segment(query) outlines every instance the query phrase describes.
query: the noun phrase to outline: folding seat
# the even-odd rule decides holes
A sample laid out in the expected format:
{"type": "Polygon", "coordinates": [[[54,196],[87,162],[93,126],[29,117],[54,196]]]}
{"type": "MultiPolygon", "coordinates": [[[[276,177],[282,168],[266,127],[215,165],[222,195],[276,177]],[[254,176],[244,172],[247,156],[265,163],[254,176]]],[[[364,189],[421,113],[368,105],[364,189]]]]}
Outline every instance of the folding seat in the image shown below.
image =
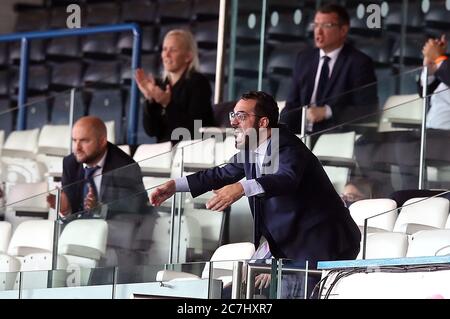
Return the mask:
{"type": "Polygon", "coordinates": [[[432,37],[439,38],[446,29],[447,31],[450,27],[450,11],[446,10],[444,2],[432,2],[429,11],[426,13],[424,18],[425,22],[425,26],[426,34],[432,37]]]}
{"type": "Polygon", "coordinates": [[[49,122],[49,103],[48,99],[44,96],[36,96],[29,99],[26,107],[26,121],[27,129],[32,129],[39,128],[43,126],[49,122]]]}
{"type": "MultiPolygon", "coordinates": [[[[222,280],[224,287],[232,283],[233,261],[246,261],[252,258],[255,251],[254,244],[247,242],[243,242],[241,243],[236,243],[219,246],[211,257],[210,261],[213,268],[212,275],[214,279],[222,280]]],[[[210,263],[206,263],[201,275],[201,277],[195,275],[191,273],[171,271],[169,270],[163,270],[158,272],[156,278],[157,281],[185,280],[202,279],[209,278],[210,267],[210,263]]]]}
{"type": "Polygon", "coordinates": [[[41,130],[39,137],[38,144],[38,154],[50,155],[63,157],[70,153],[70,146],[71,134],[69,125],[44,125],[41,130]]]}
{"type": "Polygon", "coordinates": [[[192,13],[192,20],[194,20],[198,22],[200,21],[215,20],[217,21],[219,17],[219,10],[220,2],[217,0],[194,0],[193,2],[192,13]]]}
{"type": "Polygon", "coordinates": [[[110,121],[114,121],[114,135],[115,135],[113,140],[117,143],[121,144],[124,139],[124,134],[122,122],[123,120],[123,97],[121,89],[103,89],[101,90],[96,90],[92,93],[92,97],[89,106],[89,110],[88,114],[94,116],[101,118],[104,122],[110,121]]]}
{"type": "Polygon", "coordinates": [[[349,210],[353,219],[363,232],[364,223],[367,218],[368,232],[392,231],[398,215],[397,206],[395,200],[381,198],[379,199],[368,199],[360,200],[350,205],[349,210]],[[379,216],[372,217],[376,215],[379,216]]]}
{"type": "Polygon", "coordinates": [[[18,32],[45,30],[48,28],[49,18],[49,11],[43,8],[41,9],[34,8],[32,9],[21,10],[17,12],[17,16],[15,26],[15,31],[18,32]]]}
{"type": "Polygon", "coordinates": [[[267,66],[267,74],[273,75],[276,74],[286,76],[292,76],[292,71],[295,65],[296,57],[299,53],[307,48],[307,43],[302,42],[295,43],[283,44],[283,46],[280,46],[273,49],[268,57],[267,66]]]}
{"type": "MultiPolygon", "coordinates": [[[[149,249],[145,251],[143,262],[146,265],[159,265],[168,263],[169,259],[170,236],[171,224],[171,218],[169,214],[165,213],[157,213],[153,226],[153,230],[150,234],[147,227],[143,228],[139,228],[136,235],[138,240],[142,240],[150,236],[151,244],[149,249]]],[[[200,237],[201,231],[200,226],[196,220],[188,216],[182,216],[181,218],[179,247],[178,262],[182,263],[192,261],[190,254],[196,251],[201,251],[202,247],[202,242],[200,237]]]]}
{"type": "Polygon", "coordinates": [[[6,136],[12,131],[14,126],[13,122],[14,118],[14,113],[12,109],[10,109],[10,100],[6,99],[0,99],[0,126],[3,131],[4,131],[6,136]]]}
{"type": "Polygon", "coordinates": [[[209,80],[213,80],[215,79],[216,71],[216,65],[217,55],[216,51],[202,51],[199,59],[200,61],[200,67],[199,69],[202,74],[206,76],[209,80]]]}
{"type": "Polygon", "coordinates": [[[141,168],[142,172],[144,176],[144,183],[147,189],[156,185],[149,185],[145,183],[147,176],[152,176],[153,172],[155,177],[160,177],[166,175],[165,177],[170,177],[170,170],[172,162],[172,152],[171,154],[172,147],[171,142],[164,142],[162,143],[146,144],[142,144],[138,146],[133,156],[133,158],[138,164],[141,168]]]}
{"type": "Polygon", "coordinates": [[[422,116],[422,112],[423,104],[422,100],[418,94],[414,94],[394,95],[388,98],[384,104],[383,111],[381,115],[380,122],[378,130],[381,132],[386,131],[399,130],[393,127],[397,125],[402,122],[409,123],[414,122],[420,123],[422,116]]]}
{"type": "MultiPolygon", "coordinates": [[[[69,3],[64,3],[56,5],[50,7],[50,11],[49,26],[52,29],[63,29],[67,28],[67,19],[70,13],[66,11],[68,5],[77,3],[75,1],[71,2],[67,1],[69,3]]],[[[86,10],[81,6],[83,9],[80,10],[81,17],[80,18],[81,26],[86,28],[86,10]]],[[[71,38],[73,37],[68,37],[71,38]]]]}
{"type": "Polygon", "coordinates": [[[157,4],[149,0],[129,0],[131,1],[126,1],[122,3],[122,16],[121,20],[124,22],[135,22],[141,24],[153,24],[156,22],[157,8],[157,4]]]}
{"type": "MultiPolygon", "coordinates": [[[[389,232],[376,232],[367,234],[366,253],[365,259],[393,258],[401,258],[406,257],[407,253],[408,245],[408,237],[405,233],[389,232]]],[[[361,248],[359,253],[356,259],[362,259],[363,249],[363,242],[361,242],[361,248]]]]}
{"type": "Polygon", "coordinates": [[[370,38],[358,36],[359,37],[353,37],[351,38],[353,45],[367,55],[372,59],[376,66],[387,66],[390,62],[390,61],[393,43],[393,39],[388,36],[385,36],[381,38],[370,38]]]}
{"type": "Polygon", "coordinates": [[[236,49],[236,56],[235,63],[234,67],[236,76],[242,76],[254,78],[257,78],[259,67],[259,46],[254,46],[244,47],[242,46],[236,49]]]}
{"type": "MultiPolygon", "coordinates": [[[[158,47],[159,43],[156,43],[157,37],[157,28],[154,26],[146,26],[142,28],[141,41],[142,39],[141,46],[141,52],[154,52],[158,47]]],[[[117,43],[118,50],[123,54],[131,54],[133,46],[133,35],[131,31],[127,31],[129,32],[124,32],[120,33],[118,42],[117,43]]]]}
{"type": "MultiPolygon", "coordinates": [[[[159,77],[159,71],[158,67],[161,59],[159,54],[153,53],[148,54],[143,54],[141,57],[141,68],[143,68],[146,73],[151,73],[154,77],[159,77]]],[[[126,85],[130,85],[132,76],[134,77],[134,74],[132,74],[131,62],[130,58],[127,57],[122,59],[121,73],[120,78],[121,76],[121,83],[126,85]]]]}
{"type": "Polygon", "coordinates": [[[184,209],[184,216],[192,218],[196,220],[200,227],[200,238],[202,242],[202,249],[199,256],[195,257],[199,260],[206,260],[210,259],[215,250],[222,244],[224,235],[225,224],[225,217],[226,213],[224,212],[211,211],[206,209],[201,209],[191,208],[186,206],[184,209]]]}
{"type": "Polygon", "coordinates": [[[108,33],[99,33],[85,36],[82,40],[81,49],[85,57],[90,57],[99,59],[104,58],[110,58],[111,56],[115,56],[118,52],[117,44],[118,38],[118,34],[115,32],[110,32],[108,33]]]}
{"type": "Polygon", "coordinates": [[[439,229],[435,230],[424,230],[414,233],[411,237],[407,253],[407,257],[435,256],[441,256],[450,254],[450,229],[439,229]]]}
{"type": "Polygon", "coordinates": [[[6,42],[1,42],[0,45],[0,67],[7,67],[9,62],[8,57],[9,59],[8,48],[8,43],[6,42]]]}
{"type": "Polygon", "coordinates": [[[217,19],[212,21],[200,22],[195,25],[194,32],[194,37],[196,41],[199,48],[204,49],[214,50],[217,48],[218,28],[218,23],[217,19]]]}
{"type": "Polygon", "coordinates": [[[399,215],[394,226],[394,231],[412,234],[420,230],[439,229],[443,229],[449,214],[449,200],[444,198],[412,198],[404,203],[399,215]]]}
{"type": "Polygon", "coordinates": [[[268,23],[267,35],[269,40],[273,40],[281,42],[297,42],[302,40],[307,37],[306,30],[306,20],[302,17],[303,10],[299,9],[294,10],[284,11],[274,10],[270,10],[270,20],[267,21],[268,23]]]}
{"type": "Polygon", "coordinates": [[[83,82],[85,87],[96,87],[105,88],[118,87],[120,84],[120,62],[116,61],[91,61],[87,66],[84,76],[83,82]]]}
{"type": "Polygon", "coordinates": [[[5,143],[3,147],[3,156],[11,157],[34,158],[37,150],[37,145],[39,133],[39,129],[35,129],[31,130],[13,131],[8,135],[5,143]]]}
{"type": "Polygon", "coordinates": [[[71,88],[80,88],[82,79],[84,65],[81,61],[71,61],[73,62],[58,63],[52,64],[51,79],[51,85],[53,89],[58,90],[67,90],[71,88]]]}
{"type": "MultiPolygon", "coordinates": [[[[421,52],[422,48],[426,41],[426,37],[421,34],[417,35],[408,35],[405,41],[405,45],[403,48],[403,61],[405,65],[421,66],[422,64],[423,57],[421,52]]],[[[393,46],[392,57],[392,62],[397,64],[400,60],[400,40],[399,38],[393,46]]]]}
{"type": "Polygon", "coordinates": [[[236,29],[236,42],[239,44],[248,46],[255,45],[259,44],[260,40],[260,14],[252,13],[245,15],[241,13],[238,18],[236,29]]]}
{"type": "MultiPolygon", "coordinates": [[[[52,108],[50,120],[50,123],[54,125],[65,125],[69,124],[71,94],[66,90],[65,92],[60,92],[58,93],[54,92],[50,94],[51,96],[50,101],[52,104],[52,108]]],[[[85,115],[86,111],[85,94],[79,90],[76,90],[75,93],[73,113],[73,118],[74,122],[81,117],[85,115]]]]}
{"type": "MultiPolygon", "coordinates": [[[[62,165],[63,161],[63,157],[69,155],[71,151],[70,149],[71,143],[71,131],[69,125],[45,125],[42,127],[38,142],[38,147],[36,161],[44,163],[48,172],[53,174],[49,176],[61,176],[63,169],[62,165]]],[[[53,178],[49,178],[49,187],[52,184],[53,178]]]]}
{"type": "Polygon", "coordinates": [[[116,24],[120,22],[120,7],[115,3],[93,3],[91,4],[87,4],[87,18],[86,18],[88,26],[103,25],[107,25],[116,24]]]}
{"type": "MultiPolygon", "coordinates": [[[[14,230],[23,222],[30,220],[35,221],[40,221],[48,218],[49,209],[46,200],[48,186],[46,182],[31,182],[27,183],[17,183],[14,185],[10,185],[7,191],[7,205],[5,215],[5,220],[11,223],[14,230]]],[[[12,253],[9,248],[8,254],[13,255],[26,255],[24,254],[12,253]]],[[[21,245],[27,247],[34,247],[36,246],[31,246],[21,245]]],[[[37,253],[42,251],[33,251],[37,253]]],[[[10,246],[11,248],[12,240],[11,240],[10,246]]]]}
{"type": "MultiPolygon", "coordinates": [[[[237,99],[244,93],[245,93],[251,90],[257,90],[258,88],[258,81],[257,79],[239,76],[236,76],[234,80],[235,87],[234,98],[237,99]]],[[[265,78],[263,78],[262,83],[262,91],[269,92],[267,93],[273,94],[275,91],[275,83],[272,82],[271,79],[265,78]]]]}
{"type": "Polygon", "coordinates": [[[95,268],[100,260],[106,254],[106,249],[108,233],[108,225],[106,221],[101,219],[77,219],[66,224],[60,236],[58,244],[58,254],[64,256],[68,260],[69,264],[76,264],[83,268],[95,268]],[[83,233],[83,237],[79,235],[83,233]]]}
{"type": "MultiPolygon", "coordinates": [[[[407,12],[406,25],[407,31],[412,32],[416,31],[421,32],[424,25],[424,17],[420,7],[417,3],[413,4],[408,5],[407,12]]],[[[388,13],[384,21],[384,24],[388,30],[391,30],[399,32],[402,24],[402,19],[403,11],[402,4],[390,4],[388,13]]]]}
{"type": "Polygon", "coordinates": [[[12,256],[17,256],[21,257],[35,253],[49,252],[51,253],[53,249],[53,240],[54,222],[50,220],[26,220],[19,224],[16,229],[15,229],[8,248],[8,254],[12,256]]]}
{"type": "Polygon", "coordinates": [[[332,133],[322,134],[317,141],[312,151],[322,163],[327,174],[337,191],[342,192],[347,181],[351,168],[355,167],[354,152],[355,132],[349,132],[345,133],[332,133]]]}
{"type": "MultiPolygon", "coordinates": [[[[288,76],[277,75],[273,76],[270,76],[269,79],[273,84],[276,88],[274,96],[277,101],[286,101],[287,98],[292,84],[292,77],[288,76]]],[[[281,108],[280,111],[281,113],[281,108]]]]}
{"type": "MultiPolygon", "coordinates": [[[[36,39],[38,40],[31,40],[29,44],[29,60],[33,62],[41,62],[45,61],[46,55],[45,57],[46,40],[42,40],[36,39]]],[[[18,64],[20,63],[21,45],[20,41],[11,42],[9,46],[9,59],[10,63],[18,64]]]]}
{"type": "Polygon", "coordinates": [[[447,192],[443,190],[420,189],[411,189],[409,190],[401,190],[393,192],[389,197],[396,202],[398,207],[399,207],[403,206],[406,201],[412,198],[423,197],[432,197],[438,195],[440,195],[437,197],[441,197],[449,199],[450,194],[447,192]]]}
{"type": "Polygon", "coordinates": [[[59,61],[64,61],[74,59],[78,59],[82,57],[81,42],[80,37],[76,36],[71,36],[69,37],[64,37],[54,38],[50,39],[46,49],[46,55],[48,59],[59,61]]]}
{"type": "MultiPolygon", "coordinates": [[[[366,17],[365,15],[362,19],[357,16],[355,11],[351,11],[349,12],[350,18],[350,26],[349,35],[350,37],[355,36],[360,36],[374,38],[378,38],[383,37],[383,29],[381,28],[368,28],[367,26],[366,17]]],[[[384,20],[384,19],[380,20],[383,24],[384,20]]]]}
{"type": "MultiPolygon", "coordinates": [[[[50,68],[46,65],[42,64],[36,65],[30,65],[28,72],[28,82],[27,91],[29,95],[34,95],[46,93],[48,91],[50,83],[50,78],[51,72],[50,68]]],[[[19,89],[19,73],[18,69],[12,69],[13,74],[12,77],[12,84],[11,88],[17,93],[19,89]]]]}
{"type": "Polygon", "coordinates": [[[179,0],[175,1],[168,1],[160,2],[157,16],[157,20],[162,24],[175,23],[185,23],[189,22],[191,18],[192,4],[190,0],[179,0]]]}

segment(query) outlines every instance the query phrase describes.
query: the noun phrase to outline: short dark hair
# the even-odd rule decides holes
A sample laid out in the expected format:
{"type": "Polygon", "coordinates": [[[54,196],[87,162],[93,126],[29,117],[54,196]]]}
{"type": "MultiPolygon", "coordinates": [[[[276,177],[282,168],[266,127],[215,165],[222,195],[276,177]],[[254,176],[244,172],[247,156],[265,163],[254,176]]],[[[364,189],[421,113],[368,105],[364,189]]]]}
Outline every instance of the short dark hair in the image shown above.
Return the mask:
{"type": "Polygon", "coordinates": [[[275,100],[272,96],[262,91],[250,91],[241,95],[241,99],[246,100],[255,100],[256,102],[255,107],[255,111],[256,115],[269,118],[269,127],[273,128],[278,126],[279,111],[277,102],[275,100]]]}
{"type": "Polygon", "coordinates": [[[335,13],[338,17],[340,25],[350,25],[350,19],[349,15],[347,11],[343,6],[333,3],[328,3],[330,4],[325,4],[318,8],[317,11],[318,12],[327,14],[331,13],[335,13]]]}

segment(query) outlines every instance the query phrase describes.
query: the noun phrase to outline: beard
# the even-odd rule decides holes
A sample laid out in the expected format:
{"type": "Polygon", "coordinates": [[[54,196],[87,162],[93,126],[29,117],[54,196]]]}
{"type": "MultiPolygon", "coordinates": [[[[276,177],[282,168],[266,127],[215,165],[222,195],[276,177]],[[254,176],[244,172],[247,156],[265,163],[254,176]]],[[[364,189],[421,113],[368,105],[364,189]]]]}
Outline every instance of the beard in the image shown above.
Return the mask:
{"type": "Polygon", "coordinates": [[[257,123],[254,123],[256,124],[252,127],[245,130],[241,128],[237,127],[234,132],[235,140],[235,145],[236,149],[245,149],[247,150],[252,149],[256,149],[259,143],[259,127],[257,123]]]}
{"type": "Polygon", "coordinates": [[[101,157],[103,155],[103,151],[99,149],[94,152],[90,154],[89,155],[83,152],[83,153],[78,154],[76,153],[74,154],[77,162],[80,163],[90,164],[98,162],[98,161],[101,157]]]}

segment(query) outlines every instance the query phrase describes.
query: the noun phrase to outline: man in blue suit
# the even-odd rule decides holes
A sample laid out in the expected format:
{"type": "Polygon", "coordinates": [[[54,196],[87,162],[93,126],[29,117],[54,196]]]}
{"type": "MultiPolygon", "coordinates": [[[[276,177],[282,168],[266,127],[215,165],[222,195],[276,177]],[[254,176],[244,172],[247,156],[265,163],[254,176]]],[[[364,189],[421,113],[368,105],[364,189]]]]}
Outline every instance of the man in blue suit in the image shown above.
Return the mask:
{"type": "Polygon", "coordinates": [[[250,92],[243,95],[230,114],[231,125],[234,129],[236,147],[241,150],[224,167],[216,167],[174,180],[168,181],[150,194],[151,203],[157,206],[178,191],[189,191],[195,197],[213,189],[215,194],[206,205],[208,209],[222,211],[243,196],[248,197],[254,220],[254,242],[257,247],[263,238],[267,241],[271,254],[277,258],[287,258],[303,263],[307,260],[314,269],[318,260],[354,259],[359,252],[360,232],[326,174],[319,161],[298,138],[284,127],[278,125],[278,105],[271,96],[263,92],[250,92]]]}
{"type": "MultiPolygon", "coordinates": [[[[360,51],[345,43],[349,29],[349,16],[344,7],[334,4],[321,6],[316,13],[312,26],[314,30],[314,39],[316,48],[303,51],[298,54],[293,72],[293,76],[289,95],[286,102],[286,106],[281,113],[281,121],[287,124],[290,130],[299,134],[301,130],[301,106],[308,106],[306,117],[307,121],[306,129],[308,133],[318,132],[377,111],[378,100],[376,84],[361,88],[376,81],[373,63],[370,57],[360,51]]],[[[372,117],[369,121],[373,121],[372,117]]]]}

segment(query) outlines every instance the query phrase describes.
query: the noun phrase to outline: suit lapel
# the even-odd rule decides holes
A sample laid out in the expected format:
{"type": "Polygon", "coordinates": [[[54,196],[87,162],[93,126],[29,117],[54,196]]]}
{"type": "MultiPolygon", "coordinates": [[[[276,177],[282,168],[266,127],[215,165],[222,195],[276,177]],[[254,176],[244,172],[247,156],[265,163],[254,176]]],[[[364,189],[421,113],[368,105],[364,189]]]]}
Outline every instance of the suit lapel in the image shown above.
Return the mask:
{"type": "Polygon", "coordinates": [[[306,74],[307,77],[305,83],[306,91],[306,95],[305,93],[306,100],[301,102],[306,105],[310,103],[314,87],[315,82],[315,78],[317,71],[319,63],[319,60],[320,54],[318,49],[316,49],[311,57],[311,62],[309,65],[309,70],[306,74]]]}
{"type": "Polygon", "coordinates": [[[332,87],[333,89],[334,85],[334,84],[341,73],[341,71],[347,59],[348,53],[348,47],[349,46],[345,45],[344,46],[339,54],[335,64],[333,68],[331,76],[329,80],[325,89],[324,97],[330,97],[330,92],[332,87]]]}
{"type": "Polygon", "coordinates": [[[114,155],[112,155],[112,149],[108,141],[107,154],[105,159],[104,166],[102,172],[101,188],[100,191],[99,200],[103,199],[104,194],[107,187],[108,182],[111,178],[111,173],[107,174],[110,170],[114,169],[112,166],[113,160],[110,158],[114,155]]]}

